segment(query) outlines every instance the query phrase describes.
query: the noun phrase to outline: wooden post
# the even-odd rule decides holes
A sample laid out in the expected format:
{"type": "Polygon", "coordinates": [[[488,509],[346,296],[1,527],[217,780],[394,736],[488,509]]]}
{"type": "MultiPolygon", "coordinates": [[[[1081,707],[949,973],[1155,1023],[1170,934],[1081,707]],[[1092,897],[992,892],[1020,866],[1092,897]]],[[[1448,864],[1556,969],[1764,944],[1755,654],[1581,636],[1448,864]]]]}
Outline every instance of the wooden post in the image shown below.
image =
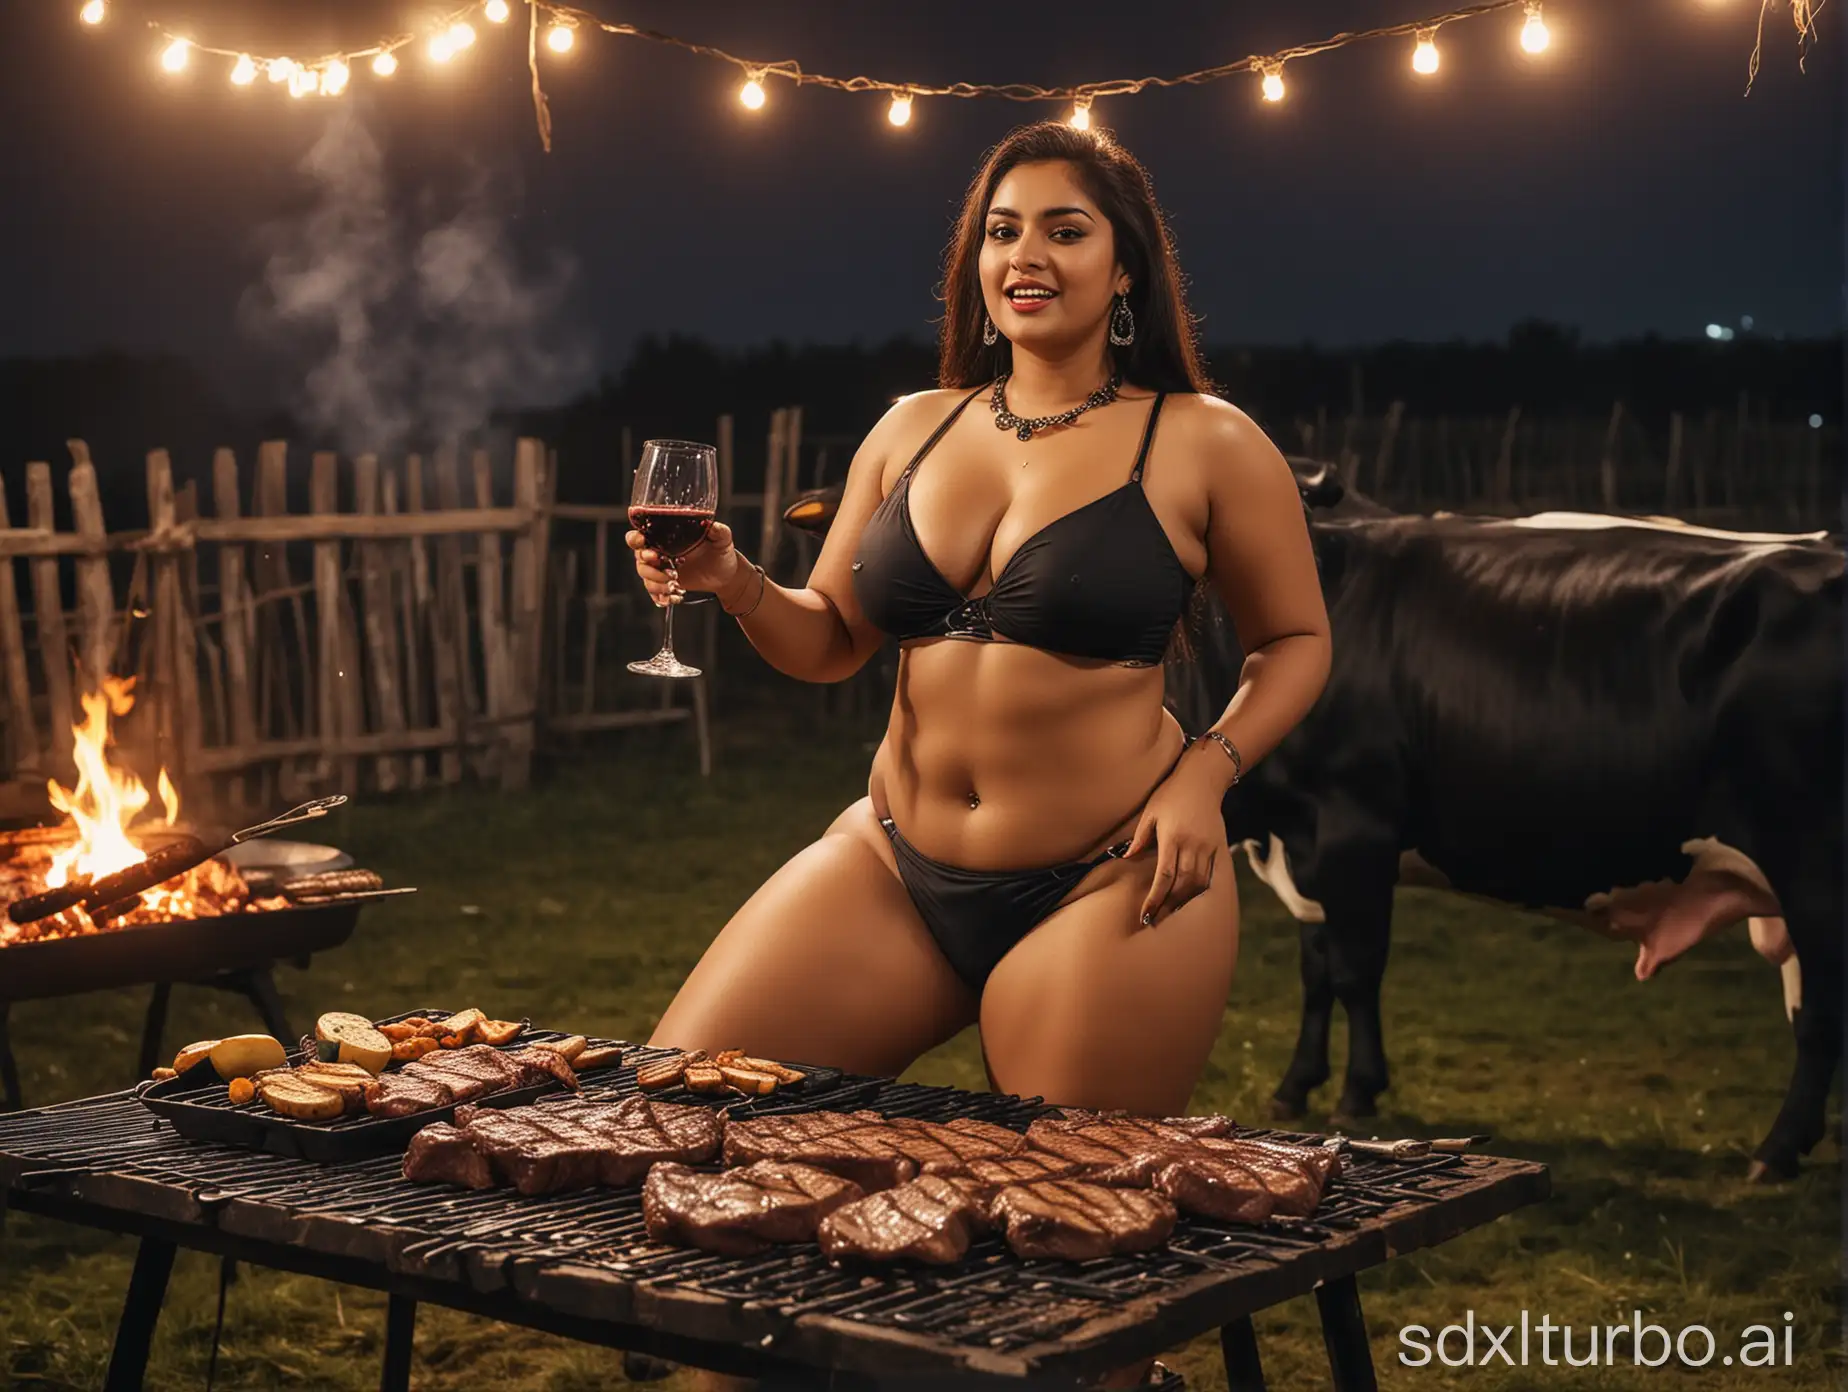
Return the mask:
{"type": "MultiPolygon", "coordinates": [[[[3,672],[8,714],[7,722],[9,769],[14,774],[38,770],[39,746],[33,710],[17,594],[14,562],[11,557],[0,557],[0,668],[3,672]]],[[[10,528],[10,523],[4,477],[0,475],[0,529],[10,528]]]]}
{"type": "MultiPolygon", "coordinates": [[[[390,596],[388,600],[394,607],[399,642],[392,653],[399,665],[405,722],[409,729],[418,730],[428,727],[422,675],[421,641],[423,604],[421,596],[427,592],[427,582],[420,590],[417,573],[422,563],[421,538],[411,538],[400,554],[392,554],[388,568],[390,596]]],[[[382,507],[386,515],[397,515],[401,510],[400,474],[396,469],[387,469],[382,479],[382,507]]],[[[415,750],[408,757],[408,786],[414,790],[424,787],[427,771],[426,751],[415,750]]],[[[418,456],[411,455],[406,466],[413,471],[419,467],[418,456]]]]}
{"type": "Polygon", "coordinates": [[[717,428],[717,448],[719,479],[719,520],[732,524],[731,510],[733,506],[735,485],[734,472],[734,418],[729,412],[719,417],[717,428]]]}
{"type": "Polygon", "coordinates": [[[774,572],[782,531],[780,524],[781,486],[784,473],[784,450],[787,437],[787,416],[785,410],[779,408],[773,411],[768,437],[763,489],[760,534],[760,562],[767,572],[774,572]]]}
{"type": "MultiPolygon", "coordinates": [[[[430,636],[437,724],[449,739],[439,752],[438,775],[445,785],[460,782],[462,733],[465,710],[461,670],[467,655],[457,652],[458,621],[451,609],[451,600],[461,601],[459,543],[454,537],[437,540],[437,572],[433,581],[422,539],[413,540],[413,577],[420,623],[430,636]]],[[[407,466],[407,510],[422,511],[424,506],[421,459],[412,455],[407,466]]],[[[449,493],[456,492],[454,461],[450,455],[448,473],[449,493]]],[[[437,468],[440,494],[441,456],[439,452],[437,468]]]]}
{"type": "MultiPolygon", "coordinates": [[[[378,542],[359,542],[357,547],[361,576],[362,623],[366,660],[374,706],[374,731],[390,736],[402,736],[406,727],[397,654],[398,644],[385,545],[378,542]]],[[[361,515],[376,514],[379,508],[378,457],[369,453],[355,458],[355,509],[361,515]]],[[[406,779],[402,760],[393,756],[380,756],[375,763],[375,775],[380,792],[394,792],[406,779]]]]}
{"type": "MultiPolygon", "coordinates": [[[[444,782],[456,782],[460,776],[460,753],[468,737],[468,727],[475,712],[479,710],[471,658],[473,645],[464,579],[460,536],[448,535],[437,540],[436,618],[433,647],[436,654],[439,704],[439,715],[444,712],[446,691],[448,708],[445,729],[455,735],[455,764],[445,757],[442,767],[444,782]]],[[[451,510],[461,507],[458,463],[453,445],[442,445],[437,452],[433,469],[438,509],[451,510]]]]}
{"type": "Polygon", "coordinates": [[[1622,401],[1616,401],[1613,405],[1604,438],[1599,467],[1601,508],[1607,513],[1614,513],[1618,506],[1617,473],[1617,454],[1619,435],[1623,414],[1622,401]]]}
{"type": "Polygon", "coordinates": [[[1685,432],[1684,419],[1680,411],[1671,412],[1668,449],[1664,482],[1663,512],[1672,515],[1677,507],[1685,432]]]}
{"type": "Polygon", "coordinates": [[[597,649],[600,630],[610,601],[607,588],[609,523],[600,519],[595,525],[595,548],[592,587],[586,603],[586,636],[583,668],[584,676],[581,709],[586,716],[594,712],[595,704],[597,649]]]}
{"type": "MultiPolygon", "coordinates": [[[[476,575],[478,611],[483,656],[487,719],[493,723],[493,740],[484,759],[484,769],[500,770],[505,762],[509,731],[498,722],[512,712],[516,697],[503,614],[504,584],[500,533],[496,532],[478,533],[476,575]]],[[[489,455],[482,449],[472,455],[476,506],[485,509],[494,506],[489,455]]]]}
{"type": "Polygon", "coordinates": [[[785,531],[780,516],[782,508],[800,489],[799,463],[802,437],[803,409],[800,405],[786,408],[785,421],[785,474],[777,510],[776,529],[779,536],[785,531]]]}
{"type": "MultiPolygon", "coordinates": [[[[199,686],[199,609],[198,545],[189,541],[183,555],[173,557],[173,588],[176,598],[176,621],[172,634],[175,645],[175,696],[178,708],[176,729],[180,748],[180,767],[189,772],[198,768],[204,745],[204,721],[199,686]]],[[[192,480],[174,493],[174,522],[182,528],[198,519],[197,488],[192,480]]],[[[224,725],[220,708],[220,729],[224,725]]]]}
{"type": "Polygon", "coordinates": [[[1746,443],[1749,426],[1749,393],[1741,391],[1737,401],[1737,413],[1732,447],[1726,454],[1723,476],[1723,488],[1724,506],[1730,513],[1736,506],[1738,484],[1744,473],[1746,443]]]}
{"type": "MultiPolygon", "coordinates": [[[[1405,403],[1401,400],[1395,400],[1390,404],[1383,428],[1379,446],[1375,456],[1372,483],[1377,494],[1388,474],[1391,459],[1404,416],[1405,403]]],[[[1350,481],[1357,490],[1361,488],[1361,480],[1357,477],[1350,481]]]]}
{"type": "MultiPolygon", "coordinates": [[[[358,673],[346,671],[341,611],[344,585],[339,540],[315,541],[313,566],[317,637],[316,654],[317,733],[325,749],[363,732],[344,725],[346,684],[358,681],[358,673]]],[[[312,459],[310,512],[319,516],[338,512],[337,456],[330,452],[316,452],[312,459]]],[[[335,770],[338,788],[350,796],[358,790],[357,759],[342,755],[335,770]]],[[[333,767],[325,754],[319,764],[323,774],[333,767]]]]}
{"type": "Polygon", "coordinates": [[[75,567],[80,643],[82,683],[86,691],[101,691],[104,678],[110,674],[110,660],[114,645],[115,602],[105,553],[106,534],[95,469],[84,441],[72,440],[66,442],[74,462],[68,483],[75,529],[92,550],[76,558],[75,567]]]}
{"type": "MultiPolygon", "coordinates": [[[[245,551],[242,543],[225,543],[218,548],[219,600],[227,679],[231,742],[242,750],[253,749],[259,739],[251,681],[250,656],[256,645],[255,617],[245,579],[245,551]]],[[[240,483],[235,455],[230,449],[218,449],[214,456],[214,501],[216,516],[229,520],[241,516],[240,483]]],[[[230,791],[234,806],[248,806],[244,777],[241,773],[231,778],[230,791]]]]}
{"type": "MultiPolygon", "coordinates": [[[[153,563],[152,603],[154,631],[152,706],[157,757],[161,765],[172,766],[177,739],[177,698],[176,629],[179,622],[176,567],[173,556],[166,551],[155,552],[153,563]]],[[[170,460],[166,451],[157,449],[146,455],[146,476],[150,529],[155,536],[171,531],[176,521],[170,460]]]]}
{"type": "MultiPolygon", "coordinates": [[[[49,736],[59,775],[64,776],[69,768],[74,744],[71,662],[56,556],[35,557],[30,564],[34,601],[34,615],[49,701],[49,736]]],[[[54,530],[55,517],[50,464],[34,461],[27,466],[28,525],[36,529],[54,530]]]]}
{"type": "Polygon", "coordinates": [[[1497,455],[1493,485],[1493,500],[1496,506],[1506,508],[1511,504],[1513,489],[1513,464],[1514,448],[1522,409],[1518,405],[1510,409],[1502,432],[1497,455]]]}
{"type": "MultiPolygon", "coordinates": [[[[1805,507],[1801,526],[1815,527],[1821,525],[1821,485],[1823,432],[1821,428],[1805,426],[1800,428],[1807,434],[1804,467],[1804,487],[1805,507]]],[[[4,526],[4,520],[0,518],[0,526],[4,526]]]]}
{"type": "Polygon", "coordinates": [[[1697,517],[1704,512],[1707,506],[1708,484],[1708,468],[1717,456],[1719,445],[1719,412],[1710,410],[1706,417],[1703,442],[1694,459],[1694,504],[1697,517]]]}
{"type": "Polygon", "coordinates": [[[546,544],[543,502],[547,458],[541,441],[523,437],[515,444],[514,505],[531,511],[533,520],[526,530],[516,535],[512,549],[510,653],[508,675],[510,701],[508,713],[522,716],[525,722],[508,727],[508,752],[500,769],[502,789],[525,788],[530,778],[532,752],[536,744],[538,707],[543,657],[543,599],[546,544]]]}
{"type": "Polygon", "coordinates": [[[627,507],[631,501],[634,475],[637,464],[632,428],[625,424],[620,430],[620,475],[622,491],[617,505],[627,507]]]}

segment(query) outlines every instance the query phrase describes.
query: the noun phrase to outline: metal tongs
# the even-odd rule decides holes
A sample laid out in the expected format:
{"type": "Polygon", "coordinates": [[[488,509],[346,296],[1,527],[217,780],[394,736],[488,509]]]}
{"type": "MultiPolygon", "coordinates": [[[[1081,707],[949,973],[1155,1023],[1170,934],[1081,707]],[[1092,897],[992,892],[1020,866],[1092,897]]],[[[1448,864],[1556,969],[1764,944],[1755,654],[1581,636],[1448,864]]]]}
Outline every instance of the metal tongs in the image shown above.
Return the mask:
{"type": "Polygon", "coordinates": [[[21,925],[61,913],[81,903],[94,922],[103,922],[134,910],[141,893],[185,873],[226,850],[258,836],[320,817],[349,800],[338,794],[311,800],[273,819],[236,832],[211,845],[194,836],[184,836],[148,854],[144,860],[96,881],[85,875],[64,886],[14,902],[8,909],[8,918],[21,925]]]}
{"type": "Polygon", "coordinates": [[[1395,1160],[1408,1160],[1425,1158],[1433,1154],[1466,1154],[1472,1146],[1486,1143],[1493,1138],[1487,1134],[1460,1138],[1419,1139],[1411,1138],[1390,1141],[1353,1139],[1342,1136],[1333,1136],[1323,1143],[1325,1148],[1379,1158],[1395,1160]]]}

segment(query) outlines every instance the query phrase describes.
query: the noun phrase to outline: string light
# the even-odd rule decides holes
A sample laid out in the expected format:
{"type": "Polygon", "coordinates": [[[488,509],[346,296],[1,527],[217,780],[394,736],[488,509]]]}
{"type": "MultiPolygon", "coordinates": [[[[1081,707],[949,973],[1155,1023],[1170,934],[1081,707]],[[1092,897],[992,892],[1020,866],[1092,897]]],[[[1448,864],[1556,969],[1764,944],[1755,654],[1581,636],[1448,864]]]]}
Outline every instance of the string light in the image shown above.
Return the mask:
{"type": "Polygon", "coordinates": [[[298,67],[290,75],[288,80],[290,96],[294,98],[301,98],[316,91],[320,83],[319,75],[313,71],[298,67]]]}
{"type": "Polygon", "coordinates": [[[1413,70],[1420,75],[1429,75],[1437,72],[1440,64],[1440,58],[1435,42],[1436,31],[1432,29],[1418,31],[1416,46],[1412,61],[1413,70]]]}
{"type": "Polygon", "coordinates": [[[497,24],[505,23],[509,18],[511,12],[506,0],[488,0],[483,9],[484,15],[491,22],[497,24]]]}
{"type": "Polygon", "coordinates": [[[446,31],[432,37],[428,47],[429,56],[436,63],[446,63],[455,55],[456,49],[453,37],[446,31]]]}
{"type": "Polygon", "coordinates": [[[93,26],[101,24],[106,16],[106,8],[104,0],[87,0],[80,11],[80,18],[84,24],[93,26]]]}
{"type": "Polygon", "coordinates": [[[761,81],[762,73],[751,73],[739,91],[739,99],[746,108],[753,110],[761,109],[765,105],[766,93],[761,81]]]}
{"type": "Polygon", "coordinates": [[[459,52],[471,46],[476,41],[476,32],[468,23],[459,21],[449,28],[448,33],[455,51],[459,52]]]}
{"type": "Polygon", "coordinates": [[[1261,94],[1265,101],[1274,103],[1281,102],[1285,95],[1285,87],[1282,76],[1282,64],[1278,62],[1269,62],[1264,65],[1262,71],[1261,94]]]}
{"type": "Polygon", "coordinates": [[[373,73],[381,77],[388,77],[395,73],[398,67],[398,60],[393,52],[385,51],[375,56],[371,65],[373,73]]]}
{"type": "Polygon", "coordinates": [[[571,50],[575,41],[575,26],[569,23],[559,22],[552,26],[547,35],[547,44],[556,53],[564,54],[571,50]]]}
{"type": "Polygon", "coordinates": [[[246,54],[239,56],[230,74],[231,84],[238,86],[247,86],[253,83],[257,74],[256,64],[250,56],[246,54]]]}
{"type": "Polygon", "coordinates": [[[269,80],[273,83],[282,83],[291,80],[298,69],[298,65],[291,59],[284,57],[272,60],[267,66],[269,80]]]}
{"type": "Polygon", "coordinates": [[[333,58],[327,65],[321,77],[320,90],[324,96],[337,96],[346,89],[350,76],[349,66],[342,60],[333,58]]]}
{"type": "Polygon", "coordinates": [[[888,122],[894,126],[903,127],[910,122],[912,111],[912,99],[909,93],[897,93],[893,95],[887,115],[888,122]]]}
{"type": "Polygon", "coordinates": [[[189,40],[182,38],[175,38],[163,51],[160,60],[161,66],[170,73],[178,73],[187,66],[191,44],[189,40]]]}
{"type": "Polygon", "coordinates": [[[1550,33],[1543,17],[1540,0],[1526,0],[1526,17],[1520,36],[1521,47],[1530,54],[1540,54],[1550,45],[1550,33]]]}
{"type": "Polygon", "coordinates": [[[1091,123],[1090,108],[1093,100],[1088,96],[1082,96],[1075,99],[1073,108],[1068,118],[1069,125],[1079,130],[1089,130],[1091,123]]]}

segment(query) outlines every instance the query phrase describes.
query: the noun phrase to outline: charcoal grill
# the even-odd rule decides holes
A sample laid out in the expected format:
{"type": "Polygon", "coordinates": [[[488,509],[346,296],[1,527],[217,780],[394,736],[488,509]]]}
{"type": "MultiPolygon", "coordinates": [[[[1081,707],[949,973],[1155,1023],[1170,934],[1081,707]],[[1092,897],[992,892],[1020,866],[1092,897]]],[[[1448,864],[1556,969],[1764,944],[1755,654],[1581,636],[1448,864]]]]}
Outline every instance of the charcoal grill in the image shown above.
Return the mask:
{"type": "MultiPolygon", "coordinates": [[[[646,1238],[637,1191],[601,1190],[534,1198],[405,1182],[397,1155],[330,1166],[185,1140],[156,1124],[127,1091],[0,1118],[0,1195],[21,1209],[141,1237],[106,1386],[138,1387],[176,1246],[385,1291],[389,1297],[383,1388],[407,1387],[416,1303],[426,1301],[533,1328],[737,1375],[814,1378],[821,1369],[843,1390],[928,1378],[933,1386],[1074,1388],[1100,1373],[1219,1329],[1233,1392],[1265,1387],[1251,1315],[1311,1290],[1318,1296],[1335,1389],[1353,1392],[1376,1385],[1354,1276],[1400,1253],[1439,1243],[1548,1195],[1547,1169],[1524,1160],[1438,1154],[1407,1162],[1355,1155],[1312,1219],[1236,1227],[1183,1218],[1164,1250],[1088,1263],[1022,1262],[991,1237],[955,1267],[837,1268],[811,1244],[742,1259],[658,1246],[646,1238]]],[[[822,1099],[736,1104],[733,1115],[857,1107],[934,1120],[974,1117],[1019,1129],[1052,1110],[1036,1100],[849,1077],[822,1099]]],[[[585,1094],[611,1098],[635,1092],[634,1064],[661,1051],[631,1050],[622,1067],[585,1077],[585,1094]]],[[[1315,1142],[1299,1133],[1240,1132],[1315,1142]]]]}

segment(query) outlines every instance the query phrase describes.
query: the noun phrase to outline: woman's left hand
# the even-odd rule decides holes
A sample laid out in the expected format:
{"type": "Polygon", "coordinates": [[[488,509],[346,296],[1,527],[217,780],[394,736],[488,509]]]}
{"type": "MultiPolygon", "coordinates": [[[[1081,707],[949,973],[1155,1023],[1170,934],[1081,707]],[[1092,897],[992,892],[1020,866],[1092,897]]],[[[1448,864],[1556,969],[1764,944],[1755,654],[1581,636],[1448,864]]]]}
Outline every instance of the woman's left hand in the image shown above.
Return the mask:
{"type": "Polygon", "coordinates": [[[1210,887],[1218,860],[1227,848],[1221,805],[1229,784],[1226,775],[1200,752],[1190,751],[1148,799],[1126,855],[1136,857],[1153,843],[1157,853],[1156,872],[1142,906],[1141,921],[1144,926],[1157,925],[1210,887]]]}

